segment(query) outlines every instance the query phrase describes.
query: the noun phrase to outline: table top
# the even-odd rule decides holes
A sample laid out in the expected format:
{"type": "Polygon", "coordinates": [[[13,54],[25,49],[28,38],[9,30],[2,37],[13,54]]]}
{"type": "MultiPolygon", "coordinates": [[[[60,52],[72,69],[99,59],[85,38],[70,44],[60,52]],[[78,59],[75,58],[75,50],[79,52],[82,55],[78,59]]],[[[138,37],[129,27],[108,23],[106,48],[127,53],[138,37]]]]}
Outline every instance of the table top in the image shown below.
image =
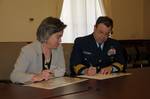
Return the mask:
{"type": "Polygon", "coordinates": [[[118,78],[114,78],[102,80],[96,80],[92,79],[82,82],[66,86],[63,87],[50,90],[48,90],[36,88],[24,86],[19,85],[11,84],[0,83],[0,99],[75,99],[79,98],[86,99],[128,99],[145,99],[149,97],[150,97],[150,93],[149,95],[150,89],[150,68],[145,68],[141,69],[131,69],[127,71],[132,73],[132,75],[119,77],[118,78]]]}

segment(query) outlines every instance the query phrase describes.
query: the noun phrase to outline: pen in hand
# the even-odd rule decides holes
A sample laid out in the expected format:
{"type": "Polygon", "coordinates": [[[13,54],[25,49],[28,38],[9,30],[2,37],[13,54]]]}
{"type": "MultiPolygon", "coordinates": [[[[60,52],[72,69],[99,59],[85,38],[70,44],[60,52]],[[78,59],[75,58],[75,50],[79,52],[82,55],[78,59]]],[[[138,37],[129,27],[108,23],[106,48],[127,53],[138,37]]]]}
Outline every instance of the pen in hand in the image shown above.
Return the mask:
{"type": "Polygon", "coordinates": [[[86,59],[88,58],[84,59],[89,63],[90,67],[89,68],[85,70],[85,74],[89,76],[94,76],[96,73],[96,67],[93,66],[91,62],[86,59]]]}

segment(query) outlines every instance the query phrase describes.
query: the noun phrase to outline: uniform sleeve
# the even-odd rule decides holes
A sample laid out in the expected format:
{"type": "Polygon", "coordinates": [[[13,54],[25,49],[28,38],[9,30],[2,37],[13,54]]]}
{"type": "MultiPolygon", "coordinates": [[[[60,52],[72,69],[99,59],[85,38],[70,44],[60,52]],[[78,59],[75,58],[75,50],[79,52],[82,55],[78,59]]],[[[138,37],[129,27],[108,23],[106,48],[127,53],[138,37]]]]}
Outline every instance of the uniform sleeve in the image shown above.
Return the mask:
{"type": "Polygon", "coordinates": [[[124,70],[126,65],[127,61],[124,54],[124,50],[122,46],[121,47],[120,43],[116,43],[117,45],[117,49],[115,57],[115,60],[112,64],[113,67],[112,72],[119,72],[124,70]]]}
{"type": "Polygon", "coordinates": [[[29,51],[26,50],[22,48],[21,52],[15,64],[14,69],[11,74],[10,77],[11,81],[14,83],[23,83],[31,81],[31,80],[33,76],[33,74],[26,73],[26,71],[29,65],[31,60],[30,56],[31,56],[29,52],[29,51]]]}
{"type": "Polygon", "coordinates": [[[86,67],[86,66],[82,64],[82,49],[81,48],[82,46],[79,38],[77,38],[74,43],[73,49],[71,54],[70,61],[70,67],[71,75],[73,76],[79,74],[83,73],[82,72],[86,67]]]}

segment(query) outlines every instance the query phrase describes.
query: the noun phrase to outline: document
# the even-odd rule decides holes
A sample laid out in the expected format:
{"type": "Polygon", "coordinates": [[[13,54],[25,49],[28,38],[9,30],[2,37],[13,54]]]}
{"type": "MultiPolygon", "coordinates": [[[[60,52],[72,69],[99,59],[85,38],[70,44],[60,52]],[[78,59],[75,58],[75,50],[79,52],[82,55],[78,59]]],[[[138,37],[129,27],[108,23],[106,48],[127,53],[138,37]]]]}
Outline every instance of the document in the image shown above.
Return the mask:
{"type": "Polygon", "coordinates": [[[79,78],[65,77],[61,77],[57,78],[54,78],[47,81],[44,81],[36,83],[28,84],[24,86],[27,86],[39,88],[48,89],[52,89],[65,86],[77,83],[82,82],[87,80],[88,79],[79,78]]]}
{"type": "Polygon", "coordinates": [[[103,74],[97,74],[93,76],[81,75],[77,77],[92,79],[102,80],[106,79],[118,77],[122,76],[131,75],[131,73],[112,73],[110,74],[105,75],[103,74]]]}

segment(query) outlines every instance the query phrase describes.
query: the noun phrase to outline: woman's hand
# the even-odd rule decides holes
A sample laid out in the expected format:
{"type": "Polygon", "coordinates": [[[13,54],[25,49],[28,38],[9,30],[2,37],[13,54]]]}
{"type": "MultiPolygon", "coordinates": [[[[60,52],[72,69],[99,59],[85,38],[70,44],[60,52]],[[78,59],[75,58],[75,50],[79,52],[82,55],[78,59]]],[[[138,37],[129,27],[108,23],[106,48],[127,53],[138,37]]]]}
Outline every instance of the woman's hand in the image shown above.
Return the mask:
{"type": "Polygon", "coordinates": [[[46,80],[47,80],[54,77],[54,73],[52,71],[48,70],[44,70],[42,71],[42,75],[45,81],[46,80]]]}
{"type": "Polygon", "coordinates": [[[32,81],[32,82],[36,82],[45,80],[49,80],[49,79],[54,77],[54,75],[52,71],[48,70],[43,70],[42,72],[33,76],[32,81]]]}

